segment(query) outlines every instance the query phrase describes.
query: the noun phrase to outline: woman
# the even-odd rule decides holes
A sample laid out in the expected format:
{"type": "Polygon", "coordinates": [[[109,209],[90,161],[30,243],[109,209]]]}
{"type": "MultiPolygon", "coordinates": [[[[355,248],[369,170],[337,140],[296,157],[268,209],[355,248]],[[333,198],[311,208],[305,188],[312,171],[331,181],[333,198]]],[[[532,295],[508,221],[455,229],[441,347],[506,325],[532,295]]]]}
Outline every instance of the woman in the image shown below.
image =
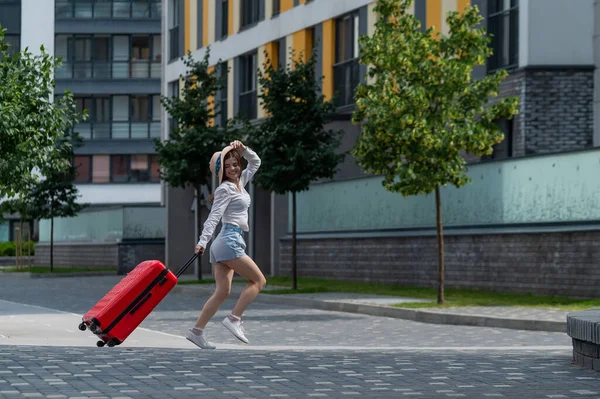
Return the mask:
{"type": "Polygon", "coordinates": [[[234,141],[221,151],[214,154],[210,162],[210,171],[218,176],[218,186],[214,192],[214,199],[210,213],[206,221],[200,238],[195,248],[196,254],[203,254],[207,244],[210,240],[218,223],[222,219],[222,229],[212,244],[210,251],[210,261],[213,266],[216,287],[215,291],[205,304],[195,325],[185,337],[202,349],[215,349],[204,337],[204,328],[230,293],[233,274],[237,273],[248,280],[248,284],[242,292],[231,314],[221,322],[233,335],[244,343],[249,343],[243,331],[241,318],[244,311],[264,287],[266,283],[265,277],[251,258],[244,253],[246,247],[243,237],[243,231],[248,231],[248,211],[251,199],[244,187],[248,183],[259,168],[261,161],[257,154],[239,141],[234,141]],[[248,162],[247,168],[242,171],[242,155],[248,162]]]}

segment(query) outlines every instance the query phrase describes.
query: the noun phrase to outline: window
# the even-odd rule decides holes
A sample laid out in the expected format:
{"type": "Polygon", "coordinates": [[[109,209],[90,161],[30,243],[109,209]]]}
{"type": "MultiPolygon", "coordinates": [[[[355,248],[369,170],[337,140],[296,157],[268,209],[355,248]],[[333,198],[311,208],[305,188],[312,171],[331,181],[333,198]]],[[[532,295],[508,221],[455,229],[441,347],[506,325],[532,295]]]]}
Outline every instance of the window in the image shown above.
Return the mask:
{"type": "Polygon", "coordinates": [[[92,183],[106,183],[110,182],[110,155],[94,155],[93,158],[92,183]]]}
{"type": "Polygon", "coordinates": [[[241,28],[247,27],[258,22],[260,17],[259,14],[259,0],[241,0],[241,28]]]}
{"type": "Polygon", "coordinates": [[[110,182],[139,182],[160,181],[158,155],[138,154],[134,155],[114,155],[110,156],[111,164],[110,182]]]}
{"type": "Polygon", "coordinates": [[[161,18],[161,0],[55,0],[55,11],[57,19],[83,18],[81,19],[98,18],[102,19],[113,18],[157,19],[161,18]]]}
{"type": "Polygon", "coordinates": [[[491,37],[491,47],[493,51],[493,55],[488,58],[488,71],[492,71],[503,68],[515,68],[518,64],[518,0],[488,0],[488,33],[491,37]]]}
{"type": "Polygon", "coordinates": [[[240,82],[241,85],[239,99],[239,115],[251,120],[256,119],[257,115],[257,53],[253,53],[247,55],[241,56],[239,64],[240,82]]]}
{"type": "Polygon", "coordinates": [[[4,41],[5,43],[9,45],[8,50],[8,54],[11,56],[16,54],[20,52],[20,35],[9,34],[5,34],[4,41]]]}
{"type": "Polygon", "coordinates": [[[180,56],[179,35],[179,0],[170,0],[170,6],[169,35],[169,59],[173,60],[180,56]]]}
{"type": "Polygon", "coordinates": [[[159,79],[161,74],[161,35],[57,35],[55,39],[55,56],[63,59],[63,65],[57,72],[56,77],[66,79],[74,78],[87,79],[91,78],[106,79],[150,78],[159,79]]]}
{"type": "Polygon", "coordinates": [[[91,170],[92,160],[91,156],[85,155],[87,156],[75,156],[73,160],[73,165],[76,171],[75,183],[87,183],[91,181],[92,177],[91,170]]]}
{"type": "Polygon", "coordinates": [[[228,66],[226,62],[221,62],[218,67],[218,76],[223,83],[223,88],[219,91],[218,95],[219,101],[219,126],[227,126],[228,114],[227,108],[228,106],[228,81],[228,66]]]}
{"type": "Polygon", "coordinates": [[[336,106],[340,107],[353,104],[354,100],[354,91],[360,80],[358,59],[359,53],[358,36],[359,38],[359,16],[357,12],[347,15],[336,20],[335,29],[336,27],[336,41],[334,73],[334,92],[336,96],[335,100],[336,106]]]}
{"type": "Polygon", "coordinates": [[[148,96],[131,96],[131,120],[135,122],[145,122],[149,121],[149,100],[148,96]]]}
{"type": "Polygon", "coordinates": [[[221,10],[220,9],[221,22],[220,26],[221,30],[218,34],[218,38],[223,39],[228,36],[229,20],[229,0],[219,0],[220,4],[221,10]]]}
{"type": "Polygon", "coordinates": [[[272,15],[275,16],[280,14],[280,1],[282,0],[269,0],[272,1],[272,15]]]}

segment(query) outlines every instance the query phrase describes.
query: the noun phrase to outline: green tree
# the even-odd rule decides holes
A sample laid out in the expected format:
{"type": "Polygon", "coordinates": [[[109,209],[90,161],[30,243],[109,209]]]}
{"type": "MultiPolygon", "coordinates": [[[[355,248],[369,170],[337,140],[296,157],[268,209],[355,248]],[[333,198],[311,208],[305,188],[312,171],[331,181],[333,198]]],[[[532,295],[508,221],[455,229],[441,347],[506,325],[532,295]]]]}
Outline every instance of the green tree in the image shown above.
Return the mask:
{"type": "MultiPolygon", "coordinates": [[[[233,121],[229,120],[227,126],[216,126],[214,120],[223,112],[214,100],[215,94],[220,90],[224,89],[224,76],[217,78],[216,71],[209,69],[209,51],[207,50],[203,60],[198,62],[189,54],[183,60],[186,67],[186,76],[180,96],[166,97],[161,97],[162,104],[172,119],[171,128],[168,140],[162,141],[156,139],[155,143],[161,166],[161,178],[173,187],[184,188],[188,186],[194,187],[196,194],[196,219],[197,231],[200,232],[202,224],[200,209],[200,188],[204,185],[211,186],[209,161],[215,151],[219,151],[231,142],[236,132],[233,121]]],[[[202,274],[199,267],[198,279],[202,279],[202,274]]]]}
{"type": "Polygon", "coordinates": [[[331,101],[326,101],[319,88],[322,77],[317,78],[315,72],[316,61],[314,54],[305,61],[301,53],[297,58],[292,50],[293,66],[285,68],[275,68],[267,54],[263,72],[259,71],[260,92],[259,97],[264,107],[266,117],[248,138],[250,144],[261,151],[262,166],[255,178],[255,182],[265,189],[279,194],[292,193],[292,267],[293,289],[297,289],[296,230],[296,193],[309,189],[310,183],[318,179],[332,178],[336,171],[337,166],[343,159],[344,155],[337,152],[342,132],[324,128],[329,116],[335,111],[335,107],[331,101]]]}
{"type": "Polygon", "coordinates": [[[353,116],[353,123],[363,123],[362,133],[353,152],[360,165],[367,171],[385,176],[382,184],[387,190],[400,193],[404,196],[435,193],[438,248],[438,303],[444,303],[444,261],[440,187],[449,184],[460,187],[470,182],[464,153],[480,156],[493,153],[493,146],[503,140],[503,135],[496,122],[500,118],[509,118],[518,113],[518,99],[513,97],[490,103],[490,99],[498,95],[500,82],[508,75],[502,70],[477,80],[472,77],[473,67],[483,65],[492,53],[485,30],[479,26],[482,18],[477,7],[467,7],[463,13],[449,12],[446,19],[450,32],[445,36],[435,32],[433,27],[422,31],[418,19],[406,12],[413,0],[378,0],[375,9],[379,16],[375,31],[371,37],[363,36],[359,40],[361,51],[360,62],[369,66],[370,82],[359,85],[356,90],[356,110],[353,116]]]}
{"type": "Polygon", "coordinates": [[[75,132],[69,131],[55,144],[55,156],[59,162],[67,162],[70,166],[64,170],[48,167],[42,168],[42,176],[39,181],[31,184],[24,196],[24,205],[28,215],[36,219],[50,219],[50,271],[52,272],[54,267],[53,258],[54,230],[54,217],[74,217],[87,205],[77,203],[79,194],[74,182],[76,177],[76,169],[77,165],[73,165],[74,153],[73,149],[82,145],[82,140],[75,132]]]}
{"type": "Polygon", "coordinates": [[[4,29],[0,28],[0,196],[10,197],[25,190],[30,181],[38,176],[34,173],[49,165],[55,169],[65,170],[69,165],[61,157],[57,157],[55,143],[77,121],[72,94],[68,91],[55,102],[49,101],[54,92],[53,72],[60,66],[60,61],[46,53],[42,45],[40,55],[32,55],[27,49],[11,56],[8,51],[8,44],[4,42],[4,29]]]}

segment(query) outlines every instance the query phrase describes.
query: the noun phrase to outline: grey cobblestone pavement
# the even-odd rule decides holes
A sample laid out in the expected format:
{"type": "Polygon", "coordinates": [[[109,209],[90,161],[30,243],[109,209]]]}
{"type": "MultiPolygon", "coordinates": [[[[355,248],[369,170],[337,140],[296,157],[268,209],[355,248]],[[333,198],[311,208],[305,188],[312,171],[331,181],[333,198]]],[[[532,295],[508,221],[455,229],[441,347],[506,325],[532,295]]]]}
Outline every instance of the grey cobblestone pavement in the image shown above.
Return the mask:
{"type": "Polygon", "coordinates": [[[69,312],[55,317],[65,317],[62,328],[82,338],[61,346],[14,344],[6,331],[26,319],[31,325],[29,334],[36,334],[34,321],[45,311],[41,308],[31,308],[29,315],[15,304],[18,314],[0,314],[0,399],[33,397],[54,398],[197,398],[342,397],[363,396],[376,398],[401,397],[445,398],[449,397],[554,398],[600,397],[600,375],[592,371],[580,369],[571,364],[570,340],[566,334],[476,327],[424,324],[403,320],[255,303],[248,310],[244,322],[252,345],[243,346],[220,326],[220,320],[232,308],[235,298],[228,300],[207,328],[208,335],[219,347],[214,351],[200,351],[181,337],[194,322],[205,299],[173,293],[166,298],[141,326],[152,336],[139,347],[96,348],[94,337],[89,337],[89,346],[82,346],[88,337],[76,329],[77,315],[83,314],[118,281],[119,276],[84,278],[26,279],[18,277],[0,278],[0,300],[32,305],[69,312]],[[160,347],[163,339],[172,343],[173,347],[160,347]]]}

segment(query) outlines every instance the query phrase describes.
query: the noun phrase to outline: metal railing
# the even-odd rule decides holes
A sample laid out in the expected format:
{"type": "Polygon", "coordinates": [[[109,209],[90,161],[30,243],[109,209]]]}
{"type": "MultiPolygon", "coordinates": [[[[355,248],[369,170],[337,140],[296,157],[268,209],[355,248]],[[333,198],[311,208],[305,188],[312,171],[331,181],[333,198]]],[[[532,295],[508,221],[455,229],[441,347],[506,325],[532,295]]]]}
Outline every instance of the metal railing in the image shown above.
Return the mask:
{"type": "Polygon", "coordinates": [[[56,0],[55,7],[56,19],[70,19],[75,18],[92,19],[160,19],[162,12],[161,0],[56,0]]]}
{"type": "Polygon", "coordinates": [[[161,79],[161,62],[151,61],[143,60],[145,61],[81,61],[63,62],[63,65],[57,70],[55,75],[57,79],[153,79],[161,79]]]}
{"type": "Polygon", "coordinates": [[[105,123],[79,123],[74,127],[74,131],[78,133],[81,138],[89,140],[116,139],[137,139],[160,138],[160,121],[143,122],[113,121],[105,123]]]}
{"type": "Polygon", "coordinates": [[[334,72],[334,82],[335,104],[338,107],[354,104],[354,93],[356,88],[360,81],[360,66],[357,58],[348,60],[333,66],[334,72]]]}

